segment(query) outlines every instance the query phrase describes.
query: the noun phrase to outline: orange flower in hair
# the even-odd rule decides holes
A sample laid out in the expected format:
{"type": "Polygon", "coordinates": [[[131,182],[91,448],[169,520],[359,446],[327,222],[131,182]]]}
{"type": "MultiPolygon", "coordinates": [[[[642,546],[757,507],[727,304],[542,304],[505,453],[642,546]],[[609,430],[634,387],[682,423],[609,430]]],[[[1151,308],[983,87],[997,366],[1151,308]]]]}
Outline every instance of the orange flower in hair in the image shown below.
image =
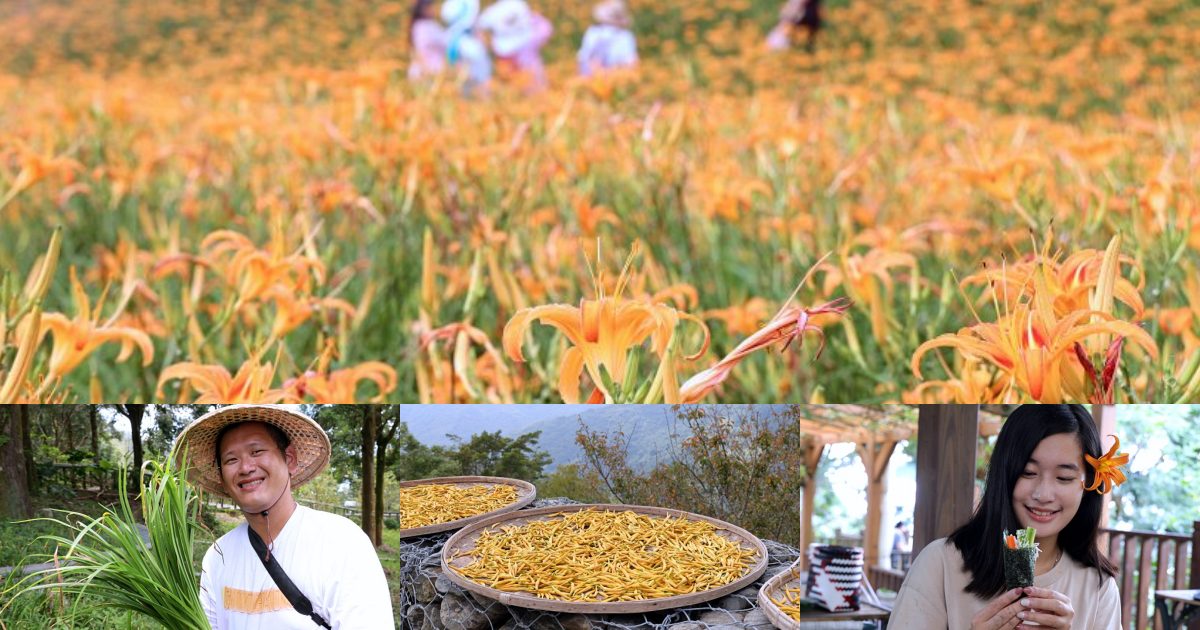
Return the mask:
{"type": "Polygon", "coordinates": [[[1109,435],[1114,438],[1114,443],[1107,453],[1098,459],[1085,454],[1085,459],[1097,471],[1093,484],[1085,488],[1085,492],[1094,490],[1101,494],[1105,494],[1126,481],[1126,476],[1120,468],[1128,463],[1130,458],[1129,454],[1116,454],[1121,444],[1116,435],[1109,435]]]}

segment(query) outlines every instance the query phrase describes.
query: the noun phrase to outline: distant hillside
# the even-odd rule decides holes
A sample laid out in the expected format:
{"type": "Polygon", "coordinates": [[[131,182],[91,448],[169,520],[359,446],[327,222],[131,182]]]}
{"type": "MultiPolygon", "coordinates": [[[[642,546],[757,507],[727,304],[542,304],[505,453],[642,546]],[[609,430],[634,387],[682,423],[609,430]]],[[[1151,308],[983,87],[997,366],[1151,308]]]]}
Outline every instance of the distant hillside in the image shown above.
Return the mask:
{"type": "MultiPolygon", "coordinates": [[[[669,448],[672,442],[670,432],[674,415],[670,405],[608,405],[589,407],[587,411],[563,417],[540,421],[525,427],[521,432],[542,431],[538,446],[550,453],[552,460],[551,470],[557,466],[582,461],[582,451],[576,441],[581,421],[592,431],[613,435],[622,430],[629,438],[629,462],[637,470],[650,470],[659,460],[670,459],[669,448]]],[[[690,432],[684,432],[680,439],[690,436],[690,432]]],[[[684,425],[676,428],[682,431],[687,431],[684,425]]]]}
{"type": "Polygon", "coordinates": [[[500,431],[504,435],[511,437],[522,434],[526,426],[551,418],[565,416],[595,407],[586,405],[401,405],[401,418],[407,425],[410,432],[423,444],[448,446],[453,443],[446,435],[455,435],[465,438],[484,432],[500,431]]]}
{"type": "MultiPolygon", "coordinates": [[[[550,454],[552,461],[549,472],[558,466],[581,461],[583,454],[576,440],[581,420],[590,431],[613,435],[622,430],[629,439],[629,461],[636,470],[645,471],[652,469],[657,463],[671,458],[671,445],[691,436],[685,423],[675,422],[672,406],[668,405],[442,405],[402,406],[402,417],[415,437],[424,443],[432,445],[450,445],[444,435],[449,432],[465,438],[480,432],[498,430],[509,437],[540,430],[539,447],[550,454]],[[679,432],[672,441],[671,429],[679,432]]],[[[763,405],[763,409],[786,408],[786,405],[763,405]]]]}

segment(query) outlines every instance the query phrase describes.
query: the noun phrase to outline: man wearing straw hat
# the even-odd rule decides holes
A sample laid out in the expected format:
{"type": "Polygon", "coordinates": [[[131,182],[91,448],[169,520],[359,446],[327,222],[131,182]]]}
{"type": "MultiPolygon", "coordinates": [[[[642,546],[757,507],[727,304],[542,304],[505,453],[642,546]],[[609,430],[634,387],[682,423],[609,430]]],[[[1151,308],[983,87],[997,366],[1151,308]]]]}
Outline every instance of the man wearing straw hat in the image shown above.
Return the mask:
{"type": "Polygon", "coordinates": [[[233,405],[212,412],[196,420],[180,434],[176,448],[176,461],[187,469],[189,481],[204,490],[232,499],[245,515],[247,521],[220,538],[205,554],[200,586],[200,598],[213,630],[286,629],[332,628],[336,630],[394,630],[391,600],[382,567],[371,543],[359,526],[343,517],[297,505],[291,491],[315,477],[329,464],[330,441],[318,424],[302,414],[278,406],[233,405]]]}

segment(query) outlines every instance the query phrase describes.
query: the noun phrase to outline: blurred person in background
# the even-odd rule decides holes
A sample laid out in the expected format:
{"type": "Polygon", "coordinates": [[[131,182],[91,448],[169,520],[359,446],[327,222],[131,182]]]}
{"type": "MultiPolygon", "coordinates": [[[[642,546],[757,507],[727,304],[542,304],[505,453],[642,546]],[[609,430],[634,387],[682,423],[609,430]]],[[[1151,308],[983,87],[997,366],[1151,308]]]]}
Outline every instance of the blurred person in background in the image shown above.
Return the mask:
{"type": "Polygon", "coordinates": [[[815,44],[818,33],[822,26],[821,9],[821,0],[788,0],[780,10],[780,19],[776,26],[769,34],[767,38],[767,48],[774,50],[784,50],[790,48],[792,37],[799,28],[806,32],[806,51],[812,53],[815,49],[815,44]]]}
{"type": "Polygon", "coordinates": [[[545,69],[540,51],[549,40],[554,28],[547,18],[533,10],[525,0],[499,0],[481,12],[477,25],[480,32],[490,35],[490,47],[496,59],[498,68],[503,68],[503,73],[519,75],[528,82],[527,87],[534,91],[544,89],[547,84],[545,69]]]}
{"type": "Polygon", "coordinates": [[[441,73],[444,69],[447,61],[446,42],[446,31],[436,19],[434,9],[434,0],[416,0],[412,9],[412,18],[409,35],[413,55],[408,71],[409,80],[418,80],[441,73]]]}
{"type": "Polygon", "coordinates": [[[450,66],[459,68],[465,75],[463,90],[466,95],[482,95],[487,93],[492,73],[492,64],[486,48],[476,34],[476,24],[480,9],[478,0],[446,0],[441,7],[441,17],[446,26],[446,47],[447,61],[450,66]]]}
{"type": "Polygon", "coordinates": [[[585,33],[577,57],[580,75],[589,76],[600,70],[633,67],[638,63],[636,38],[631,30],[632,18],[623,0],[606,0],[597,4],[593,10],[594,25],[590,26],[585,33]]]}

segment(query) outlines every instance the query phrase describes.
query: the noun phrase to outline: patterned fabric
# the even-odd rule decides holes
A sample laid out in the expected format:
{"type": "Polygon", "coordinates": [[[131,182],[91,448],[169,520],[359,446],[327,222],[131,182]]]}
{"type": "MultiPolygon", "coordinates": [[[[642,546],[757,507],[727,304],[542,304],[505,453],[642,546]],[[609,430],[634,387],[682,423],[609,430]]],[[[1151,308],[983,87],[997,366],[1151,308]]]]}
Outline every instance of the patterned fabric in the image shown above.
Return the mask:
{"type": "Polygon", "coordinates": [[[859,601],[864,564],[862,548],[820,545],[813,544],[809,547],[810,573],[806,589],[806,596],[814,599],[823,607],[832,612],[854,611],[860,608],[859,601]]]}

